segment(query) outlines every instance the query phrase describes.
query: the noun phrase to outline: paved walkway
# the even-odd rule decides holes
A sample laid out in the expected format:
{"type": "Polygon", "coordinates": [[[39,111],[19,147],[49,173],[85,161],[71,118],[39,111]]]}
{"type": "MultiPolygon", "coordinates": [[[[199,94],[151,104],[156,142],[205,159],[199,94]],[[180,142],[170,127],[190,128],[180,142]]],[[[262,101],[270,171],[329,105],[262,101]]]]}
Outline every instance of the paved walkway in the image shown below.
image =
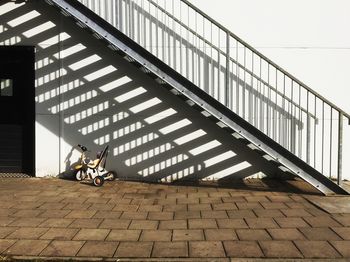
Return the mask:
{"type": "Polygon", "coordinates": [[[177,258],[181,261],[191,258],[196,261],[206,261],[198,258],[207,258],[227,261],[232,258],[350,258],[350,214],[328,214],[307,201],[305,193],[291,193],[290,189],[276,181],[249,180],[232,188],[226,188],[210,186],[190,186],[151,184],[119,181],[107,182],[100,188],[77,182],[56,179],[10,178],[1,178],[0,183],[0,252],[2,257],[21,256],[33,257],[100,258],[127,258],[139,258],[143,261],[147,258],[158,258],[158,261],[166,261],[165,258],[177,258]]]}

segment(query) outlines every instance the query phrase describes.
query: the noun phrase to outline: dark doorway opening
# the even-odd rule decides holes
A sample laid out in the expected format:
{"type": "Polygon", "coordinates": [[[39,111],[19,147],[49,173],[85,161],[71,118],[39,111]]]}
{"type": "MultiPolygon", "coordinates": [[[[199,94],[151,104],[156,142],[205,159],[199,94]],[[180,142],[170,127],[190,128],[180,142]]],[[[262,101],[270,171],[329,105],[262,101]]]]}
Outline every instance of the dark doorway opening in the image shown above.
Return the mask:
{"type": "Polygon", "coordinates": [[[35,66],[35,48],[27,46],[0,46],[0,118],[0,173],[25,173],[34,177],[35,163],[35,66]]]}

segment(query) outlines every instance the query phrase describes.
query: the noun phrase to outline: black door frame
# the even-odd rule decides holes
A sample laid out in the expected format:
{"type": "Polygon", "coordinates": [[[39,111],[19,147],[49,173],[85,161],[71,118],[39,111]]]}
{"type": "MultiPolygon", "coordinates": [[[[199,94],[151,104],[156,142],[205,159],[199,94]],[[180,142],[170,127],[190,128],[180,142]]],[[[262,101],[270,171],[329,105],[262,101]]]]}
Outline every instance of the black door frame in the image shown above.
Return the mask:
{"type": "MultiPolygon", "coordinates": [[[[3,107],[6,103],[9,107],[9,117],[0,118],[0,124],[16,124],[22,126],[22,172],[35,177],[35,46],[0,46],[0,78],[8,78],[13,79],[13,97],[0,97],[0,104],[2,100],[3,107]]],[[[0,105],[2,111],[6,110],[0,105]]]]}

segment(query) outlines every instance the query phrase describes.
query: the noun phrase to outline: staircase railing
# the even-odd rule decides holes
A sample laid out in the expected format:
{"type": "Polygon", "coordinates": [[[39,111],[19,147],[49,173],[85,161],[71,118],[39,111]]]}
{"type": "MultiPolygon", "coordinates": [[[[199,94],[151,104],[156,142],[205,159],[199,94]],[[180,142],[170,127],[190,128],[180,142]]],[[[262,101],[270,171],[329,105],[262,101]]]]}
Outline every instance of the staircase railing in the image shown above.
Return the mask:
{"type": "Polygon", "coordinates": [[[258,51],[225,28],[186,0],[79,0],[82,3],[139,44],[191,81],[196,85],[278,143],[321,173],[330,178],[336,178],[339,185],[342,179],[343,123],[346,119],[350,122],[350,115],[345,112],[284,70],[258,51]]]}

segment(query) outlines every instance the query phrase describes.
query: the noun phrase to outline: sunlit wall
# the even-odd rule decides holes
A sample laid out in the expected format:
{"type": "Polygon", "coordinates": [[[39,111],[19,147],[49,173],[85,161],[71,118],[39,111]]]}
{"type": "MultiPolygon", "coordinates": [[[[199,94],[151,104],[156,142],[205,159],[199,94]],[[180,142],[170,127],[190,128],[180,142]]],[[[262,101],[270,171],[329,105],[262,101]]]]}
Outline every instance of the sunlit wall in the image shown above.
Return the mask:
{"type": "Polygon", "coordinates": [[[273,175],[279,170],[254,149],[220,127],[203,113],[192,108],[189,104],[182,100],[109,48],[89,32],[81,28],[71,20],[43,1],[32,1],[28,3],[17,4],[5,1],[0,4],[0,45],[34,45],[36,49],[36,164],[36,177],[55,176],[66,171],[78,160],[79,152],[76,148],[76,144],[84,144],[94,153],[109,145],[109,152],[107,168],[116,171],[120,178],[153,181],[172,181],[182,179],[221,179],[242,178],[254,175],[273,175]]]}

